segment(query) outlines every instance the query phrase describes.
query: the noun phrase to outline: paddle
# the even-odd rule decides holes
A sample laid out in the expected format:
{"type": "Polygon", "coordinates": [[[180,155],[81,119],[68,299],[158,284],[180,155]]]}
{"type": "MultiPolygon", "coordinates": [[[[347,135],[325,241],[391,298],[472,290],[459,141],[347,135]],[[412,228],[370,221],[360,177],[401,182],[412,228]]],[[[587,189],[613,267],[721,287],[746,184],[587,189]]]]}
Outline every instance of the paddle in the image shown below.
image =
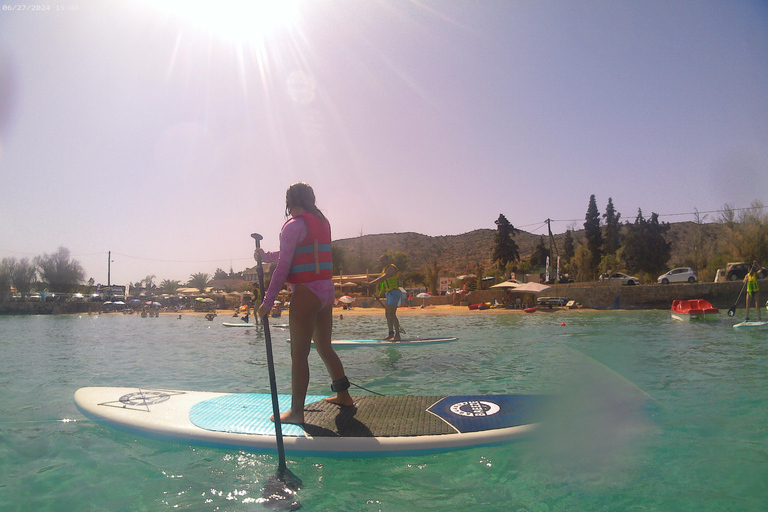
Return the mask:
{"type": "MultiPolygon", "coordinates": [[[[748,281],[744,281],[743,285],[735,304],[729,309],[727,313],[729,317],[733,317],[735,314],[736,309],[737,305],[746,286],[747,282],[748,281]]],[[[751,272],[754,265],[754,261],[753,263],[748,271],[749,274],[751,272]]]]}
{"type": "MultiPolygon", "coordinates": [[[[264,316],[262,324],[264,333],[275,428],[279,463],[276,473],[265,483],[263,496],[265,506],[281,510],[296,510],[301,507],[300,503],[294,500],[296,493],[302,486],[302,481],[287,468],[285,458],[279,407],[271,341],[268,318],[264,316]]],[[[255,241],[257,252],[257,273],[261,297],[263,301],[265,293],[264,280],[260,247],[260,241],[263,237],[259,233],[254,233],[250,235],[255,241]]]]}

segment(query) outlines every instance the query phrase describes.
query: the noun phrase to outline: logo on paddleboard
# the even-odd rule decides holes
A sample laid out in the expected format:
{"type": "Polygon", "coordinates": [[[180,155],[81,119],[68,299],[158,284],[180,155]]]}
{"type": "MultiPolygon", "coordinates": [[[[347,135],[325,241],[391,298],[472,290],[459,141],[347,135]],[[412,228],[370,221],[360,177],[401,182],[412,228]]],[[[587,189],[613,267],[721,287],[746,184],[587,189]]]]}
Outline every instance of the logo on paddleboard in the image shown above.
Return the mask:
{"type": "Polygon", "coordinates": [[[140,392],[135,392],[124,395],[118,400],[126,406],[143,406],[161,403],[167,401],[170,397],[170,395],[166,393],[157,391],[144,391],[140,392]]]}
{"type": "Polygon", "coordinates": [[[480,400],[473,400],[471,401],[467,401],[459,402],[450,406],[450,411],[454,414],[467,417],[476,417],[489,416],[497,413],[500,411],[500,407],[496,404],[492,402],[480,400]]]}

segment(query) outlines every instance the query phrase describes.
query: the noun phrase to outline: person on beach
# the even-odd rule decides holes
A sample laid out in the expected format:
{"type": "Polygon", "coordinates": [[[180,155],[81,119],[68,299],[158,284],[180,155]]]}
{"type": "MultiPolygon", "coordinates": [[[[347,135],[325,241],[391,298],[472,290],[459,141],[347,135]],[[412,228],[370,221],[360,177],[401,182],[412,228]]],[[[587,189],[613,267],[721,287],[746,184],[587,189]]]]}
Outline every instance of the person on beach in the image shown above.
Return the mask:
{"type": "Polygon", "coordinates": [[[750,270],[744,278],[744,282],[746,282],[746,321],[749,321],[750,297],[751,297],[758,314],[758,321],[761,321],[761,309],[759,303],[759,290],[756,261],[753,261],[750,270]]]}
{"type": "Polygon", "coordinates": [[[385,295],[385,313],[388,329],[388,336],[383,340],[390,341],[400,341],[400,325],[397,316],[397,311],[401,298],[401,294],[399,282],[399,272],[396,266],[393,264],[389,255],[385,253],[381,255],[380,262],[383,266],[381,276],[368,283],[370,285],[379,285],[381,293],[385,295]]]}
{"type": "MultiPolygon", "coordinates": [[[[262,253],[265,262],[278,262],[256,316],[263,319],[270,313],[279,292],[285,282],[290,283],[292,291],[289,313],[292,389],[291,410],[280,414],[281,422],[299,424],[304,423],[304,408],[310,374],[308,360],[312,340],[331,377],[332,382],[331,389],[338,394],[325,401],[342,406],[352,406],[354,402],[348,391],[350,384],[340,359],[331,345],[332,328],[333,324],[332,309],[335,293],[332,277],[331,237],[329,222],[316,206],[314,192],[308,184],[301,182],[290,185],[286,193],[286,217],[290,217],[281,229],[279,253],[262,253]]],[[[260,248],[253,255],[257,259],[260,248]]]]}

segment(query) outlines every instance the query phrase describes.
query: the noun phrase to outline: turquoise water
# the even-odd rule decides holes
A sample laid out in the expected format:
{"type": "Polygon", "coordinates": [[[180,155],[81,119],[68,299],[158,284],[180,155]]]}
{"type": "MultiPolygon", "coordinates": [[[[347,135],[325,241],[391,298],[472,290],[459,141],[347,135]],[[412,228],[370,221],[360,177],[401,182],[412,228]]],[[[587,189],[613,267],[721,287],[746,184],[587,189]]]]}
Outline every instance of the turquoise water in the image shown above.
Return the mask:
{"type": "MultiPolygon", "coordinates": [[[[532,315],[406,316],[401,319],[410,336],[458,335],[456,343],[410,348],[358,348],[339,350],[351,381],[384,394],[555,393],[562,398],[550,421],[532,438],[502,446],[478,448],[436,455],[368,459],[288,458],[289,468],[305,482],[298,499],[307,511],[411,511],[438,508],[444,511],[762,511],[768,509],[768,331],[734,332],[732,318],[705,324],[675,322],[664,311],[632,312],[545,312],[532,315]],[[637,412],[637,387],[653,399],[652,406],[637,412]]],[[[276,456],[163,443],[111,430],[83,417],[74,406],[73,393],[81,386],[134,386],[230,392],[269,392],[263,335],[255,329],[229,329],[201,317],[69,316],[0,317],[0,511],[225,511],[264,510],[259,502],[263,483],[276,472],[276,456]]],[[[348,317],[336,321],[336,338],[362,338],[384,334],[382,317],[348,317]]],[[[287,330],[273,330],[278,386],[282,393],[289,389],[287,330]]],[[[319,359],[313,352],[310,393],[325,394],[330,383],[319,359]]]]}

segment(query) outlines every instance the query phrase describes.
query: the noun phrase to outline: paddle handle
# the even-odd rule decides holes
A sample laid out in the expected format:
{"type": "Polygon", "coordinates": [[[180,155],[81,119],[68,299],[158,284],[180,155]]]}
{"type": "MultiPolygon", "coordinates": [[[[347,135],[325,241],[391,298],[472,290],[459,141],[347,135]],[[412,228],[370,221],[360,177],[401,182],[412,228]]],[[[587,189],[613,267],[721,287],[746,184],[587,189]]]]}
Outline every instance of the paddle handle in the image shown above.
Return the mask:
{"type": "MultiPolygon", "coordinates": [[[[267,359],[274,420],[277,446],[279,461],[278,468],[278,472],[283,472],[287,469],[285,458],[281,423],[273,356],[271,338],[269,327],[268,316],[263,317],[263,327],[267,359]]],[[[261,251],[257,249],[257,274],[262,302],[265,296],[264,277],[261,251]]],[[[260,242],[263,238],[260,234],[254,233],[250,236],[255,240],[256,248],[260,250],[260,242]]]]}

